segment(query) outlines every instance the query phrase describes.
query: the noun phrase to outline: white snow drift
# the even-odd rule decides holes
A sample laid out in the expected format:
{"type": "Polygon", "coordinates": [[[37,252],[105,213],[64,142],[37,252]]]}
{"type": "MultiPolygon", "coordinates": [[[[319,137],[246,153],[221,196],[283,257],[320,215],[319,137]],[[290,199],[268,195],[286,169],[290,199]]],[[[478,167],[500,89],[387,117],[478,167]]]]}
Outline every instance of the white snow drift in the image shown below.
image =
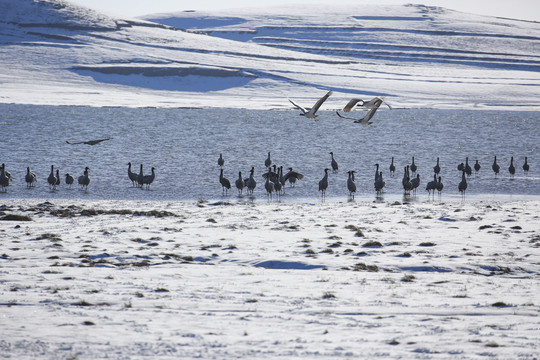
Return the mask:
{"type": "Polygon", "coordinates": [[[431,107],[535,110],[539,108],[540,62],[540,28],[537,23],[472,15],[421,5],[400,6],[314,7],[306,15],[284,8],[251,10],[217,14],[194,12],[148,16],[148,21],[132,19],[115,19],[63,1],[2,1],[0,16],[0,101],[4,103],[186,107],[290,108],[287,96],[309,103],[331,89],[335,95],[325,105],[326,109],[338,108],[352,96],[385,95],[395,107],[431,107]]]}

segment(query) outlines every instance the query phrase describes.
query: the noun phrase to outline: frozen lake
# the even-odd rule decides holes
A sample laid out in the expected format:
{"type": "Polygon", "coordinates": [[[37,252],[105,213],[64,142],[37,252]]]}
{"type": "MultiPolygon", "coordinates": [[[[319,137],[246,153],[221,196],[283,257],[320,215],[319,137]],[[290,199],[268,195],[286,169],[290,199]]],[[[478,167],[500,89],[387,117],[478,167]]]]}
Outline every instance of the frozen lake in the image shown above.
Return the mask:
{"type": "MultiPolygon", "coordinates": [[[[338,118],[333,111],[321,111],[318,122],[299,116],[297,111],[218,109],[101,108],[89,107],[14,105],[1,104],[0,128],[4,139],[0,144],[0,160],[13,175],[14,179],[6,194],[0,194],[0,198],[74,198],[129,200],[164,200],[237,199],[236,189],[232,188],[227,197],[223,197],[219,180],[218,156],[222,152],[225,159],[224,174],[234,184],[240,170],[246,178],[254,165],[257,184],[254,194],[255,199],[267,201],[262,174],[265,170],[264,164],[268,151],[277,166],[292,167],[306,176],[293,188],[287,188],[282,200],[319,197],[318,182],[323,176],[325,167],[330,167],[330,151],[334,152],[340,167],[338,174],[330,174],[327,199],[346,199],[348,195],[346,184],[348,170],[356,170],[357,198],[376,198],[373,186],[375,163],[380,163],[387,184],[385,198],[401,197],[403,169],[414,157],[422,182],[418,196],[426,198],[425,185],[432,177],[436,158],[440,157],[442,179],[445,186],[443,197],[459,197],[457,185],[462,178],[456,167],[468,156],[471,167],[477,159],[482,167],[479,173],[469,177],[468,196],[519,195],[540,195],[540,167],[536,162],[540,148],[539,116],[538,112],[380,109],[374,117],[374,127],[363,126],[338,118]],[[52,164],[59,168],[62,175],[68,172],[78,177],[87,165],[90,169],[91,182],[87,194],[75,187],[69,190],[63,183],[55,193],[50,191],[46,180],[52,164]],[[127,163],[132,162],[135,173],[143,163],[146,174],[155,166],[157,176],[149,191],[133,188],[127,176],[127,163]],[[27,189],[24,180],[27,165],[37,174],[38,182],[35,188],[27,189]],[[70,145],[65,141],[78,142],[108,137],[113,138],[97,145],[70,145]],[[496,179],[491,168],[495,154],[502,171],[496,179]],[[516,175],[511,179],[508,170],[511,155],[515,158],[516,175]],[[528,175],[524,175],[522,167],[526,155],[532,168],[528,175]],[[390,177],[389,168],[391,157],[395,157],[396,177],[390,177]]],[[[364,112],[354,111],[351,116],[361,117],[364,112]]]]}

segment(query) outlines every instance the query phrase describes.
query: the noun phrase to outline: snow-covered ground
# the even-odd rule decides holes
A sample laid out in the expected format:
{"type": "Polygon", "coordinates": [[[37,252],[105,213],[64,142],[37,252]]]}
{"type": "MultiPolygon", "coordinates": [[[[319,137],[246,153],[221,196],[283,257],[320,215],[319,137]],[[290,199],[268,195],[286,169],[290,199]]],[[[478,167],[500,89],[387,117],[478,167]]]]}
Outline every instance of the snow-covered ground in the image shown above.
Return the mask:
{"type": "Polygon", "coordinates": [[[292,108],[286,98],[291,97],[308,106],[328,90],[334,90],[334,94],[325,105],[324,109],[340,109],[351,96],[369,97],[383,94],[396,107],[466,108],[536,110],[540,105],[540,27],[538,23],[465,14],[446,9],[419,5],[399,6],[313,7],[303,15],[293,9],[281,8],[211,13],[190,12],[148,16],[153,22],[135,19],[115,19],[63,1],[4,0],[0,5],[0,102],[7,103],[119,106],[277,108],[292,108]]]}
{"type": "MultiPolygon", "coordinates": [[[[286,202],[245,201],[227,196],[224,201],[116,201],[80,199],[13,199],[8,191],[0,202],[0,357],[21,359],[296,358],[538,359],[540,355],[540,233],[540,201],[520,198],[425,201],[352,201],[308,199],[286,202]]],[[[0,0],[0,103],[147,107],[208,107],[267,109],[291,109],[288,97],[308,106],[328,90],[335,91],[322,110],[339,109],[351,98],[383,95],[395,107],[534,110],[540,109],[540,27],[538,23],[469,15],[445,9],[417,5],[403,6],[314,7],[305,16],[286,8],[213,13],[190,12],[149,16],[144,19],[115,19],[63,1],[0,0]]],[[[71,159],[60,146],[44,147],[45,142],[20,150],[31,163],[39,150],[44,158],[71,159]]],[[[41,108],[33,107],[33,112],[10,115],[9,122],[20,122],[12,145],[41,108]]],[[[9,167],[24,160],[11,158],[9,142],[3,141],[0,156],[9,167]]],[[[501,139],[502,153],[520,138],[501,139]]],[[[56,126],[69,124],[58,110],[56,126]]],[[[43,127],[31,128],[43,136],[43,127]]]]}
{"type": "Polygon", "coordinates": [[[253,204],[249,202],[171,202],[46,201],[34,200],[6,200],[0,208],[0,352],[4,358],[30,359],[163,358],[385,358],[536,359],[540,354],[539,313],[540,309],[539,201],[402,203],[396,202],[253,204]]]}

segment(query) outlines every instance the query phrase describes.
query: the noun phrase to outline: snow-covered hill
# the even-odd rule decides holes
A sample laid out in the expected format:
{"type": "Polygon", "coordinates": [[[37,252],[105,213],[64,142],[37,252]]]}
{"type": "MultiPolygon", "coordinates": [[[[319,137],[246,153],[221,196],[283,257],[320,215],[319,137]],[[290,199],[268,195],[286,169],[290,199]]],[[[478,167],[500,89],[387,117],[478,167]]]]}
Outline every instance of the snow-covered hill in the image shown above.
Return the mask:
{"type": "Polygon", "coordinates": [[[290,108],[287,96],[309,106],[327,90],[335,90],[332,98],[323,106],[327,109],[339,108],[352,96],[369,97],[382,94],[396,107],[415,107],[535,109],[540,108],[540,27],[537,23],[464,14],[449,10],[418,5],[400,6],[316,7],[304,16],[285,8],[265,9],[215,13],[186,12],[148,16],[144,19],[115,19],[64,1],[1,0],[0,7],[0,103],[15,103],[111,106],[210,107],[290,108]]]}

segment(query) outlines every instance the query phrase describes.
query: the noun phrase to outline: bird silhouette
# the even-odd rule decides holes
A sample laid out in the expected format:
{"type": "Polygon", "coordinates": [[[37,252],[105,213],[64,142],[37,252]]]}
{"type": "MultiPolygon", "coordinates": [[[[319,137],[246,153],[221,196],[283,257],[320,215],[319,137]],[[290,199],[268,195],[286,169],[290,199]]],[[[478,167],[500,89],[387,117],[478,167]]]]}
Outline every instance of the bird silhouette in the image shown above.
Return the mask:
{"type": "Polygon", "coordinates": [[[528,174],[530,167],[528,163],[528,159],[526,156],[525,159],[524,163],[522,167],[525,174],[528,174]]]}
{"type": "Polygon", "coordinates": [[[324,169],[325,173],[324,177],[319,181],[319,191],[321,191],[322,195],[322,197],[325,197],[326,190],[328,186],[328,173],[329,169],[327,168],[324,169]]]}
{"type": "Polygon", "coordinates": [[[51,165],[51,171],[47,179],[48,185],[49,183],[49,187],[52,191],[56,190],[56,182],[57,180],[54,171],[54,165],[51,165]]]}
{"type": "Polygon", "coordinates": [[[223,167],[224,163],[224,159],[221,153],[220,154],[217,162],[220,167],[223,167]]]}
{"type": "Polygon", "coordinates": [[[316,113],[322,104],[331,96],[333,92],[329,91],[323,97],[319,99],[311,109],[306,109],[297,104],[291,100],[289,98],[289,100],[296,108],[300,109],[302,113],[299,115],[316,120],[317,120],[318,115],[317,117],[316,113]]]}
{"type": "Polygon", "coordinates": [[[395,168],[394,161],[394,157],[391,158],[391,163],[389,168],[391,176],[393,177],[394,176],[396,167],[395,168]]]}
{"type": "Polygon", "coordinates": [[[417,169],[417,165],[415,164],[414,155],[412,158],[412,162],[410,166],[410,171],[414,174],[416,174],[417,169]]]}
{"type": "Polygon", "coordinates": [[[478,173],[481,168],[481,167],[478,160],[477,159],[474,165],[475,174],[476,173],[478,173]]]}
{"type": "Polygon", "coordinates": [[[70,189],[74,181],[74,177],[68,173],[66,173],[65,176],[65,183],[70,186],[69,187],[70,189]]]}
{"type": "Polygon", "coordinates": [[[95,145],[101,143],[101,142],[113,139],[114,138],[106,138],[102,139],[92,140],[86,141],[74,142],[66,141],[66,143],[73,145],[82,144],[91,145],[95,145]]]}
{"type": "Polygon", "coordinates": [[[253,194],[253,192],[256,187],[256,181],[254,177],[254,167],[252,167],[250,171],[250,176],[246,183],[246,185],[250,194],[253,194]]]}
{"type": "Polygon", "coordinates": [[[238,178],[235,182],[235,185],[238,191],[238,194],[241,195],[242,195],[243,191],[243,189],[245,186],[245,182],[242,177],[242,173],[240,171],[239,174],[238,178]]]}
{"type": "Polygon", "coordinates": [[[128,164],[128,176],[129,178],[132,182],[132,186],[135,187],[138,182],[138,174],[132,172],[131,169],[132,165],[130,161],[128,164]]]}
{"type": "Polygon", "coordinates": [[[90,182],[89,173],[89,168],[87,167],[86,166],[82,176],[81,174],[81,176],[78,177],[78,182],[82,189],[87,190],[90,182]]]}
{"type": "Polygon", "coordinates": [[[492,165],[492,170],[494,171],[495,175],[496,176],[497,176],[500,170],[500,166],[497,163],[497,158],[498,157],[494,156],[494,161],[492,165]]]}
{"type": "Polygon", "coordinates": [[[458,185],[458,189],[462,196],[463,197],[465,197],[465,192],[467,188],[468,184],[467,185],[466,175],[465,177],[466,173],[464,169],[462,172],[462,179],[460,183],[458,185]]]}
{"type": "Polygon", "coordinates": [[[513,157],[511,157],[511,160],[509,168],[508,167],[509,172],[512,176],[513,177],[515,173],[515,167],[513,163],[513,157]]]}
{"type": "Polygon", "coordinates": [[[426,191],[428,191],[428,198],[432,193],[434,197],[435,190],[437,189],[437,175],[435,174],[434,173],[433,180],[428,182],[426,185],[426,191]]]}
{"type": "Polygon", "coordinates": [[[355,171],[353,170],[348,172],[347,187],[349,191],[349,197],[353,199],[356,191],[356,186],[354,178],[354,175],[355,171]]]}
{"type": "Polygon", "coordinates": [[[155,169],[153,166],[151,169],[151,174],[149,175],[145,175],[143,178],[142,184],[145,185],[146,190],[150,190],[150,186],[153,182],[155,178],[155,169]]]}
{"type": "Polygon", "coordinates": [[[338,170],[338,164],[336,160],[334,158],[334,153],[332,152],[328,153],[331,155],[331,165],[333,172],[337,172],[338,170]]]}
{"type": "Polygon", "coordinates": [[[288,172],[284,175],[284,181],[286,181],[288,180],[291,187],[294,187],[297,180],[299,180],[303,179],[304,175],[294,171],[292,167],[290,167],[288,172]]]}
{"type": "Polygon", "coordinates": [[[37,177],[35,173],[30,171],[30,167],[27,167],[27,172],[25,178],[25,182],[27,183],[27,187],[33,187],[36,185],[34,185],[37,180],[37,177]]]}
{"type": "Polygon", "coordinates": [[[227,194],[227,192],[231,187],[230,181],[226,178],[225,179],[223,172],[225,171],[222,169],[220,169],[220,174],[219,179],[220,183],[222,186],[222,192],[226,194],[227,194]]]}
{"type": "Polygon", "coordinates": [[[4,191],[2,192],[7,192],[7,188],[10,184],[10,176],[7,175],[7,171],[5,169],[5,165],[3,162],[0,168],[0,190],[4,191]]]}
{"type": "Polygon", "coordinates": [[[434,172],[437,176],[440,173],[441,169],[439,162],[439,157],[437,157],[436,165],[434,167],[434,172]]]}

